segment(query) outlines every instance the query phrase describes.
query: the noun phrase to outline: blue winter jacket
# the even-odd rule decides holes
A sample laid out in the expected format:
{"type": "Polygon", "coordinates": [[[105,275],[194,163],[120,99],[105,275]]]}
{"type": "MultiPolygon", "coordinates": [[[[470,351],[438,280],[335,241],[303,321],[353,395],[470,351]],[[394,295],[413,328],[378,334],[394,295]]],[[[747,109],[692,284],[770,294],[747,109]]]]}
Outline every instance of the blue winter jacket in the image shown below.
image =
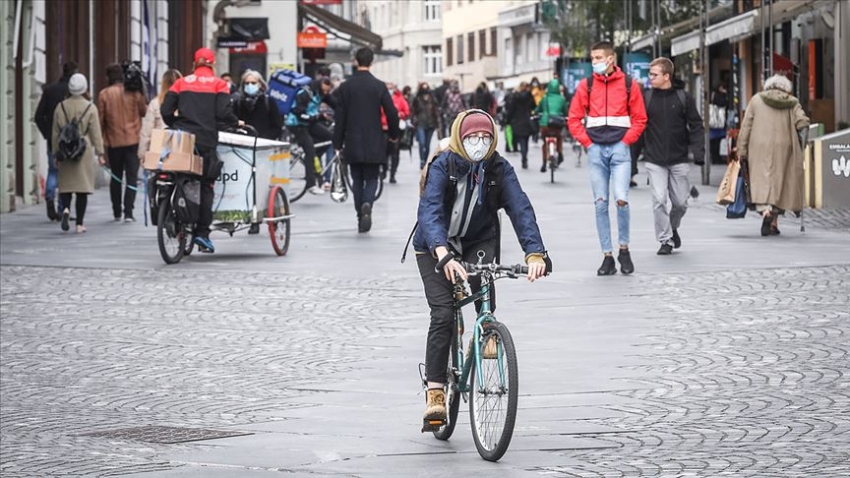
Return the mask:
{"type": "MultiPolygon", "coordinates": [[[[510,219],[522,249],[526,255],[533,253],[543,253],[545,249],[531,202],[521,187],[514,169],[508,161],[500,157],[503,166],[501,178],[492,177],[493,172],[487,173],[487,167],[492,165],[498,153],[494,151],[493,156],[483,163],[483,188],[481,197],[472,199],[475,203],[466,233],[461,239],[462,244],[472,244],[484,240],[498,238],[497,210],[504,209],[510,219]],[[501,184],[501,198],[489,198],[488,193],[497,184],[501,184]]],[[[436,158],[429,167],[427,182],[418,207],[418,226],[413,239],[414,250],[419,253],[429,252],[433,254],[437,246],[449,246],[447,234],[449,229],[453,203],[446,200],[446,189],[449,182],[448,161],[454,161],[458,182],[467,181],[472,164],[453,151],[446,151],[436,158]]]]}

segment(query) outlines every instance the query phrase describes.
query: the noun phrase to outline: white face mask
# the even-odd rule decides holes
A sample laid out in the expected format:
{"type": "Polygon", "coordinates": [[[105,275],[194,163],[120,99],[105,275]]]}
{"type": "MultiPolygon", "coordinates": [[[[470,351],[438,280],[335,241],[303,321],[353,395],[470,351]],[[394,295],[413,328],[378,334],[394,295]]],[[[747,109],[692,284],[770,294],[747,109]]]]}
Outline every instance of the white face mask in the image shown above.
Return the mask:
{"type": "Polygon", "coordinates": [[[492,143],[492,138],[488,137],[483,137],[471,136],[462,140],[462,144],[467,155],[474,163],[483,160],[492,143]]]}

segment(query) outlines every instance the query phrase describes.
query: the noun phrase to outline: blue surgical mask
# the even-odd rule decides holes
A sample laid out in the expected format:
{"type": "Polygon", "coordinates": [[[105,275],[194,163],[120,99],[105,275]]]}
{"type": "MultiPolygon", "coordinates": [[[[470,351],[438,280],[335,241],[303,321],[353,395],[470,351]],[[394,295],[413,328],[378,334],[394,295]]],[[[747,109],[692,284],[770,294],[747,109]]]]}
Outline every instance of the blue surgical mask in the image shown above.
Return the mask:
{"type": "Polygon", "coordinates": [[[244,87],[244,91],[247,95],[252,96],[256,96],[259,92],[259,85],[257,84],[246,84],[244,87]]]}
{"type": "Polygon", "coordinates": [[[601,63],[593,63],[592,66],[593,72],[599,74],[605,74],[608,68],[608,66],[607,62],[603,62],[601,63]]]}

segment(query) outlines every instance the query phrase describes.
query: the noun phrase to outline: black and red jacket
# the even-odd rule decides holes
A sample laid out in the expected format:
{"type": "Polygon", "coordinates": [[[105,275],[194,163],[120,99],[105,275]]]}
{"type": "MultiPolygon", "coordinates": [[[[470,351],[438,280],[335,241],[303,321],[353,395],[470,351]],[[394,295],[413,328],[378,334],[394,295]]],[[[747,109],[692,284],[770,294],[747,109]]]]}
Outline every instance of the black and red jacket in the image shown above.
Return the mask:
{"type": "Polygon", "coordinates": [[[215,76],[213,70],[206,66],[198,66],[192,74],[177,80],[166,94],[161,109],[163,121],[171,128],[186,131],[195,135],[197,149],[212,149],[218,145],[218,130],[238,127],[238,119],[232,109],[230,98],[230,87],[225,81],[215,76]]]}
{"type": "Polygon", "coordinates": [[[626,75],[616,66],[610,75],[592,73],[591,77],[583,80],[578,84],[569,109],[568,126],[573,137],[584,146],[588,147],[592,144],[613,144],[621,141],[628,145],[635,143],[645,128],[647,119],[642,93],[637,81],[632,81],[630,95],[626,90],[626,75]],[[588,98],[587,81],[594,81],[588,98]]]}

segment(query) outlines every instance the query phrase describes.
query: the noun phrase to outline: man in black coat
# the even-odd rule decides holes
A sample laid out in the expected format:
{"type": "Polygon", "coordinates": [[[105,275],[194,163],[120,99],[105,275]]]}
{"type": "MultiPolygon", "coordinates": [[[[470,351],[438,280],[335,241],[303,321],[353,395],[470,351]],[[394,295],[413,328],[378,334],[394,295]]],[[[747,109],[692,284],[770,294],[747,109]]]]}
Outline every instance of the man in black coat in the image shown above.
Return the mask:
{"type": "MultiPolygon", "coordinates": [[[[45,199],[48,219],[59,221],[61,216],[57,213],[57,207],[53,201],[58,198],[56,192],[58,184],[58,171],[51,141],[54,112],[57,106],[68,97],[69,93],[68,83],[71,76],[77,72],[78,66],[76,62],[70,61],[64,64],[62,77],[58,81],[43,88],[43,92],[35,113],[35,122],[41,134],[47,142],[48,172],[45,185],[45,199]]],[[[59,198],[58,211],[65,210],[59,198]]]]}
{"type": "Polygon", "coordinates": [[[389,128],[389,141],[398,141],[400,134],[398,112],[384,83],[373,76],[369,71],[374,55],[370,48],[365,47],[358,50],[355,55],[356,72],[339,87],[336,93],[337,106],[335,115],[334,146],[342,155],[344,162],[349,165],[352,182],[352,192],[358,217],[358,232],[368,232],[371,227],[372,205],[374,201],[380,172],[380,166],[386,162],[386,143],[383,136],[381,117],[382,108],[386,116],[389,128]]]}

